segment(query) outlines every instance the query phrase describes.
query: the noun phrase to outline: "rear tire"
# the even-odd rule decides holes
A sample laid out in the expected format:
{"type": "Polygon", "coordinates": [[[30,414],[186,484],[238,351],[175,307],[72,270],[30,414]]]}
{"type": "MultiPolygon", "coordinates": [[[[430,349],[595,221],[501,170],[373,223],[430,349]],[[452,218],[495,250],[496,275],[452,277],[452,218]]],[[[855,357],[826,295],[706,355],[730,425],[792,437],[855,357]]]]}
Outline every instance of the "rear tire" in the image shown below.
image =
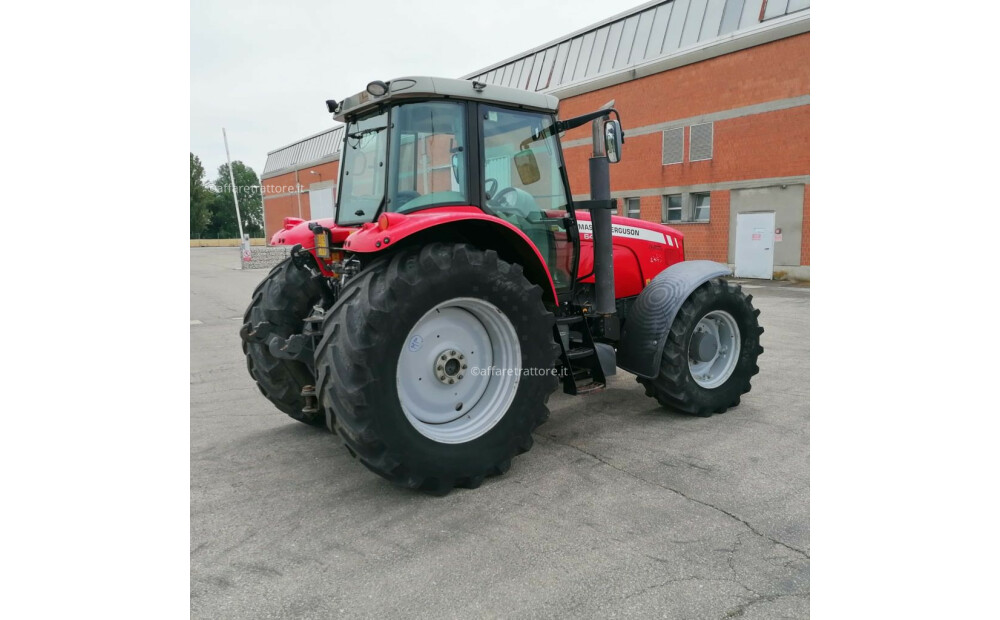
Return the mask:
{"type": "MultiPolygon", "coordinates": [[[[298,267],[289,258],[275,266],[265,279],[254,290],[251,303],[245,312],[244,323],[256,326],[261,323],[271,323],[273,334],[282,338],[302,333],[304,326],[303,319],[309,316],[314,305],[321,303],[328,292],[324,290],[323,284],[306,270],[298,267]]],[[[301,393],[304,387],[315,384],[313,364],[273,357],[266,342],[243,340],[248,370],[263,395],[280,410],[296,420],[314,426],[323,426],[326,420],[322,412],[308,413],[303,411],[307,403],[301,393]]]]}
{"type": "Polygon", "coordinates": [[[397,485],[443,495],[456,486],[475,488],[488,476],[507,472],[513,457],[532,448],[531,432],[548,418],[547,397],[559,384],[553,369],[559,352],[553,336],[554,315],[543,306],[541,288],[527,281],[520,265],[504,263],[493,250],[483,251],[470,246],[435,243],[420,248],[406,249],[370,266],[347,283],[337,304],[326,314],[323,337],[316,351],[319,401],[351,454],[368,468],[397,485]],[[491,362],[505,359],[523,371],[511,385],[492,375],[475,372],[488,352],[491,362]],[[481,344],[464,346],[462,339],[475,331],[481,344]],[[468,386],[479,387],[462,392],[468,386]]]}
{"type": "Polygon", "coordinates": [[[741,395],[750,391],[752,377],[760,371],[756,361],[763,350],[758,340],[764,331],[757,319],[760,312],[751,305],[752,296],[743,293],[741,287],[718,278],[703,284],[691,294],[681,307],[670,328],[663,351],[658,375],[651,379],[637,376],[637,381],[645,387],[646,395],[655,398],[662,406],[695,416],[707,417],[739,405],[741,395]],[[713,329],[712,324],[721,336],[706,347],[710,354],[703,361],[695,351],[699,343],[691,344],[698,330],[704,333],[713,329]],[[725,360],[726,352],[733,356],[725,360]]]}

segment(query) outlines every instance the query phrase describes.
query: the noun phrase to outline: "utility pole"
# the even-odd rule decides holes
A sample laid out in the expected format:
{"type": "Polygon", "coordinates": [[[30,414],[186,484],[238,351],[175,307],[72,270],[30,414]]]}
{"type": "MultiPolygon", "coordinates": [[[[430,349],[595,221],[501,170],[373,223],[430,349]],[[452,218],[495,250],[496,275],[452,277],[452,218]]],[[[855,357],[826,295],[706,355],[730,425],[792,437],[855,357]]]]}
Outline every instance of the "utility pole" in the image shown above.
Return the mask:
{"type": "Polygon", "coordinates": [[[233,194],[237,220],[240,239],[241,254],[244,261],[250,261],[250,250],[248,240],[244,237],[242,225],[242,221],[238,201],[238,189],[235,183],[234,175],[232,167],[225,128],[222,129],[224,139],[224,143],[227,157],[227,162],[231,183],[231,187],[233,194]]]}

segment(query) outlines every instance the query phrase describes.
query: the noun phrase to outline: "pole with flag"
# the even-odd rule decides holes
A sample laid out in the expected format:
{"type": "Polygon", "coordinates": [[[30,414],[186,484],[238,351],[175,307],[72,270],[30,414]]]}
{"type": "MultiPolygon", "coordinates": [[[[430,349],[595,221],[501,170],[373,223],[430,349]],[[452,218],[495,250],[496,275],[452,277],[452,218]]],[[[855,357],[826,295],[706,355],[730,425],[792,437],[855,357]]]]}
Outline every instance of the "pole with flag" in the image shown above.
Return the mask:
{"type": "Polygon", "coordinates": [[[232,167],[225,128],[222,129],[227,159],[227,165],[231,182],[231,187],[233,194],[239,233],[242,260],[248,263],[251,259],[249,240],[243,234],[242,222],[238,200],[238,189],[235,183],[234,175],[232,167]]]}

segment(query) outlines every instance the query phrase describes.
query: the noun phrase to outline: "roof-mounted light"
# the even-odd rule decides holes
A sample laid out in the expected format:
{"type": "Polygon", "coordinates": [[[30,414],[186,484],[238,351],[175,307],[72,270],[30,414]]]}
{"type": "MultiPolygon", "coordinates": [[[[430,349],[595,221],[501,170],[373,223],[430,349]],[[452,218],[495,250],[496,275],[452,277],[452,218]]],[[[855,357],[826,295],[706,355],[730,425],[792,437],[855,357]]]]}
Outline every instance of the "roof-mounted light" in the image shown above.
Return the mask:
{"type": "Polygon", "coordinates": [[[378,80],[369,83],[366,88],[367,92],[372,95],[376,97],[380,97],[384,95],[388,92],[389,87],[385,82],[378,80]]]}

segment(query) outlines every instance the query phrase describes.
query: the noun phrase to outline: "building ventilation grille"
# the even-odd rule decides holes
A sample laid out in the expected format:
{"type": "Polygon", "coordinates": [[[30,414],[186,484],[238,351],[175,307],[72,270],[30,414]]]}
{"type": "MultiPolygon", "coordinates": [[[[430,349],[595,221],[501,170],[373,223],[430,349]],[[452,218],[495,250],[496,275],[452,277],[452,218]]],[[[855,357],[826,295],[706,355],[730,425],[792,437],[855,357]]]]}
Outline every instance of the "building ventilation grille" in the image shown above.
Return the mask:
{"type": "Polygon", "coordinates": [[[663,131],[662,140],[662,165],[683,163],[684,139],[684,127],[675,128],[663,131]]]}
{"type": "Polygon", "coordinates": [[[690,161],[695,161],[712,159],[713,153],[713,123],[691,125],[690,148],[690,152],[689,157],[690,161]]]}

